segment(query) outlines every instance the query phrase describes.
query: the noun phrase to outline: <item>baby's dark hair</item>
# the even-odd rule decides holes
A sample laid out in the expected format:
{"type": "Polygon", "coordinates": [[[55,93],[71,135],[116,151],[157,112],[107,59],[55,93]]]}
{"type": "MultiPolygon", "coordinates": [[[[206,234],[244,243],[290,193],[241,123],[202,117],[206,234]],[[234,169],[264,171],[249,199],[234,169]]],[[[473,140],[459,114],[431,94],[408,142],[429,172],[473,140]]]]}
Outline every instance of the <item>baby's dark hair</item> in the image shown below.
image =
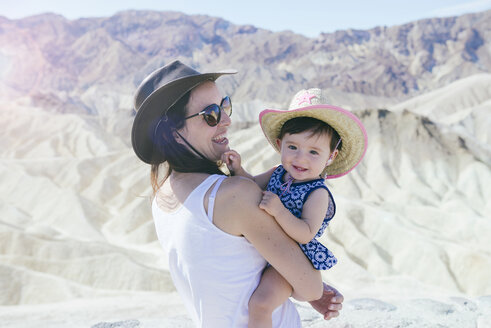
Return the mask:
{"type": "MultiPolygon", "coordinates": [[[[321,135],[326,134],[331,137],[330,146],[330,151],[334,151],[336,145],[340,139],[340,137],[336,130],[326,123],[320,120],[314,118],[308,117],[299,117],[288,120],[284,123],[279,134],[278,138],[282,139],[286,133],[293,134],[301,133],[306,131],[310,131],[312,136],[317,135],[321,135]]],[[[342,140],[336,149],[341,150],[342,148],[342,140]]]]}

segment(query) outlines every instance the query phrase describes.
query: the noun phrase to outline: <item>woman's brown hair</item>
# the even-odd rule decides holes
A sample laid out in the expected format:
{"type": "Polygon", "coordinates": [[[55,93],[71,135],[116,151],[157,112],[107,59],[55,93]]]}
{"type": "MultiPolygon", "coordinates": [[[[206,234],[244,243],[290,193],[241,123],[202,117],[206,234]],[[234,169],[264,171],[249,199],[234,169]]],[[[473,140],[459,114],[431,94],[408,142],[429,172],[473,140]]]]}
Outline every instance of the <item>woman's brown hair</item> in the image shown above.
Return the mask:
{"type": "Polygon", "coordinates": [[[175,136],[175,131],[184,127],[187,113],[187,105],[189,101],[192,90],[183,95],[167,112],[165,117],[161,118],[155,132],[153,156],[156,160],[151,165],[151,183],[154,194],[167,179],[173,171],[182,172],[196,172],[212,174],[224,174],[218,167],[217,163],[208,159],[198,157],[187,147],[176,141],[175,136]],[[159,182],[159,169],[163,163],[167,163],[167,170],[163,178],[159,182]]]}

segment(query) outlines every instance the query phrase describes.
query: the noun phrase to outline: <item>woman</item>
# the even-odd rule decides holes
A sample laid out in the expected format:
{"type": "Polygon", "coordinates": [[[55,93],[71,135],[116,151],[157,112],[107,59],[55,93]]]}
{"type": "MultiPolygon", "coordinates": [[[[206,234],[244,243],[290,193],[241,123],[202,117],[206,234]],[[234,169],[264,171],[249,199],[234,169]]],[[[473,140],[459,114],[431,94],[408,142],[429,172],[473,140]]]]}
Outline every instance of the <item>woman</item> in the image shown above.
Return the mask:
{"type": "MultiPolygon", "coordinates": [[[[313,267],[295,242],[284,233],[272,217],[258,207],[263,193],[253,181],[239,177],[226,177],[219,169],[217,164],[223,153],[229,150],[227,135],[227,129],[230,124],[231,106],[229,97],[222,98],[214,81],[221,75],[236,73],[232,71],[202,74],[176,60],[152,73],[140,84],[135,96],[135,109],[137,113],[132,128],[132,145],[138,158],[151,165],[151,179],[155,194],[152,209],[158,239],[169,256],[169,270],[177,290],[197,327],[247,327],[249,298],[257,286],[264,268],[268,262],[286,279],[293,289],[293,296],[299,300],[314,301],[310,303],[328,319],[336,316],[341,308],[342,296],[335,290],[323,284],[313,267]],[[166,167],[164,178],[159,182],[159,170],[163,162],[166,167]]],[[[299,316],[293,304],[288,300],[273,312],[273,327],[301,327],[299,316]]]]}

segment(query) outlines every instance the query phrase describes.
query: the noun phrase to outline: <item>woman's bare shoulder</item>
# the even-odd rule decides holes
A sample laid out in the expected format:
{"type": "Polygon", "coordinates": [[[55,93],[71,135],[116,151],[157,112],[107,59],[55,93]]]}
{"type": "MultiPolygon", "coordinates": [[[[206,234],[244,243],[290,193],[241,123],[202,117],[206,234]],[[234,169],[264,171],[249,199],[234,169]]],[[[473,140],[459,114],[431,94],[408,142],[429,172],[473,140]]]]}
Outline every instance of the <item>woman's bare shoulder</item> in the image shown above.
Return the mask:
{"type": "Polygon", "coordinates": [[[239,191],[243,193],[253,193],[253,194],[262,192],[257,184],[252,180],[248,178],[240,176],[232,176],[225,179],[223,183],[223,188],[231,192],[235,191],[239,191]]]}
{"type": "Polygon", "coordinates": [[[243,236],[247,230],[247,228],[251,223],[250,216],[260,217],[266,213],[259,209],[259,204],[262,196],[262,192],[255,182],[247,178],[235,176],[227,177],[222,183],[218,191],[215,203],[215,209],[213,221],[216,226],[227,233],[239,236],[243,236]]]}
{"type": "Polygon", "coordinates": [[[225,201],[225,204],[229,204],[231,207],[238,208],[257,207],[262,197],[262,191],[257,184],[253,181],[247,178],[238,176],[233,176],[225,179],[222,184],[220,188],[220,193],[225,201]]]}

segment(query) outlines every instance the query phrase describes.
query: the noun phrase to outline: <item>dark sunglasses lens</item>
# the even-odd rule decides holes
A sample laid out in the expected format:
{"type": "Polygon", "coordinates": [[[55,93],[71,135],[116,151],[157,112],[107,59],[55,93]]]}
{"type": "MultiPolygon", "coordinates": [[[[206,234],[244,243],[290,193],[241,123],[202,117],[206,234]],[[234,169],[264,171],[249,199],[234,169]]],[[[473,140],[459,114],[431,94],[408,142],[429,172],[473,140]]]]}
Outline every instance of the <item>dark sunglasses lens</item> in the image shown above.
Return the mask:
{"type": "Polygon", "coordinates": [[[220,109],[218,105],[214,104],[212,104],[205,109],[205,113],[202,115],[209,126],[215,126],[219,123],[220,117],[220,109]]]}
{"type": "Polygon", "coordinates": [[[232,112],[232,107],[231,100],[229,96],[227,96],[222,99],[221,106],[220,106],[228,116],[231,116],[232,112]]]}

